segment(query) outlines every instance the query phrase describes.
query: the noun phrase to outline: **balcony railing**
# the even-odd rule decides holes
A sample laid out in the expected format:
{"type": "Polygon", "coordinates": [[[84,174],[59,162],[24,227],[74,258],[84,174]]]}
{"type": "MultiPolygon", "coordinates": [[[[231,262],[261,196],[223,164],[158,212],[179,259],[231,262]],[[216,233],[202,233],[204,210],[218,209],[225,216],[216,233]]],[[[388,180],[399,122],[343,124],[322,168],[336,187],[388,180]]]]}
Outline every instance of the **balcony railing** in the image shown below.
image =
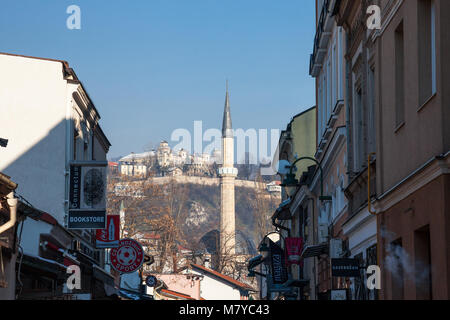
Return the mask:
{"type": "Polygon", "coordinates": [[[316,34],[314,40],[313,54],[311,55],[310,62],[310,75],[313,76],[317,76],[314,72],[314,66],[315,66],[317,61],[316,61],[318,53],[318,51],[320,48],[320,43],[324,32],[327,16],[329,15],[330,11],[330,6],[332,2],[332,0],[325,0],[321,11],[317,26],[316,34]]]}

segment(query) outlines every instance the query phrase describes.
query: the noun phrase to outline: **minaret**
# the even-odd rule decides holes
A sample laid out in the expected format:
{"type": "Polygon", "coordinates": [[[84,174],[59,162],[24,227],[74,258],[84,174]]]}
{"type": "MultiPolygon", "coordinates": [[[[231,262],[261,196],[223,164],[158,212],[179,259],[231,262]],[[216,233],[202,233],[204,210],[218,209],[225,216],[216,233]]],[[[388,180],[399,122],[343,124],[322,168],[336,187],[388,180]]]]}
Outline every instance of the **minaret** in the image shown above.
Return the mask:
{"type": "Polygon", "coordinates": [[[233,255],[235,254],[235,180],[239,171],[234,166],[234,134],[233,134],[229,100],[228,81],[227,82],[226,96],[223,120],[222,135],[222,165],[219,170],[221,193],[221,205],[220,228],[220,251],[222,254],[233,255]]]}

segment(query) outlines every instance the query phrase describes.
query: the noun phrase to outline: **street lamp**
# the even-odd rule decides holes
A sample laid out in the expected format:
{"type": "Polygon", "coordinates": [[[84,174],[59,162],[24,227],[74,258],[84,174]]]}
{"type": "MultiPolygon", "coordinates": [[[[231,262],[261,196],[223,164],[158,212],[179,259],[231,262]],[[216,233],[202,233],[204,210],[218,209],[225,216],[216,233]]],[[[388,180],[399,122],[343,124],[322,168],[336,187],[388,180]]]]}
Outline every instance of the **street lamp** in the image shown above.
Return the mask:
{"type": "Polygon", "coordinates": [[[288,173],[283,181],[282,185],[280,186],[285,187],[287,193],[289,197],[292,197],[294,194],[296,190],[299,185],[299,181],[296,179],[296,175],[292,173],[288,173]]]}
{"type": "MultiPolygon", "coordinates": [[[[287,172],[286,177],[281,185],[283,187],[287,188],[288,190],[294,188],[296,189],[299,185],[299,181],[296,178],[295,174],[293,173],[293,169],[298,162],[302,160],[310,160],[316,163],[317,164],[320,171],[321,194],[319,197],[320,202],[321,201],[332,201],[332,197],[330,196],[325,196],[323,193],[323,172],[322,168],[320,164],[315,158],[309,157],[302,157],[298,159],[290,166],[289,174],[287,172]]],[[[288,195],[292,196],[290,195],[288,191],[288,195]]]]}

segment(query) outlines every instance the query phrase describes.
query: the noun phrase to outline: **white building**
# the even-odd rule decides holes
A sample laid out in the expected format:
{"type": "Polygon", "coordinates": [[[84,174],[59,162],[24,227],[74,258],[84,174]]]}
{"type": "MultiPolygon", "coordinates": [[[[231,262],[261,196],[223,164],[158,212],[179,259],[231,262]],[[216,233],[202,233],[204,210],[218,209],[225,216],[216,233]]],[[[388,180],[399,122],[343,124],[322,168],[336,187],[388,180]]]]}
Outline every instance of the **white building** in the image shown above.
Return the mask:
{"type": "Polygon", "coordinates": [[[282,188],[279,182],[273,181],[269,183],[268,183],[266,187],[268,192],[273,193],[281,194],[282,190],[282,188]]]}
{"type": "Polygon", "coordinates": [[[137,153],[139,154],[133,153],[124,157],[119,160],[119,167],[120,165],[119,171],[122,175],[138,177],[147,177],[150,169],[154,165],[156,158],[156,151],[149,151],[151,152],[137,153]]]}
{"type": "Polygon", "coordinates": [[[64,61],[0,53],[0,135],[9,140],[8,147],[1,150],[0,163],[0,171],[12,177],[18,183],[17,194],[44,213],[40,218],[27,218],[23,224],[21,244],[25,257],[32,259],[40,259],[51,252],[44,246],[49,246],[57,253],[65,252],[69,249],[82,253],[99,265],[103,265],[103,250],[95,250],[92,233],[84,230],[67,230],[67,218],[69,210],[70,169],[73,162],[84,163],[104,163],[106,176],[106,155],[111,145],[99,124],[100,116],[86,90],[68,63],[64,61]]]}
{"type": "Polygon", "coordinates": [[[169,146],[167,141],[162,141],[159,146],[157,150],[157,157],[158,165],[163,168],[169,167],[172,164],[173,160],[173,156],[171,148],[169,146]]]}
{"type": "Polygon", "coordinates": [[[65,61],[21,56],[0,53],[0,115],[0,131],[3,137],[9,139],[8,147],[2,150],[0,161],[0,171],[14,178],[19,185],[17,192],[33,204],[37,204],[40,209],[50,213],[60,224],[64,225],[68,208],[69,192],[69,176],[70,162],[74,160],[83,161],[105,161],[110,144],[99,124],[100,116],[92,101],[74,71],[65,61]]]}
{"type": "Polygon", "coordinates": [[[231,278],[218,272],[203,266],[195,264],[192,264],[190,269],[188,269],[184,272],[195,274],[203,277],[200,289],[200,296],[206,300],[248,300],[250,293],[255,291],[253,288],[246,284],[231,278]]]}

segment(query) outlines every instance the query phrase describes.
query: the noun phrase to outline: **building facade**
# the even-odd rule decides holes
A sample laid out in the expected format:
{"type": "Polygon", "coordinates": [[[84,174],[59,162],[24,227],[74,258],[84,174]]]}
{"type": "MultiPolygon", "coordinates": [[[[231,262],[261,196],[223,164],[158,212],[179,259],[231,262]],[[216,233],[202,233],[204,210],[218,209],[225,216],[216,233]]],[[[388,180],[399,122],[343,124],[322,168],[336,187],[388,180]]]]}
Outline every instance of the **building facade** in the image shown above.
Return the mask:
{"type": "Polygon", "coordinates": [[[366,284],[367,276],[366,271],[369,265],[377,265],[377,227],[375,211],[369,205],[368,191],[372,200],[377,197],[376,180],[376,141],[375,82],[375,46],[371,39],[376,30],[368,30],[366,22],[368,8],[375,3],[368,1],[341,1],[335,3],[333,10],[337,24],[342,27],[345,32],[346,47],[344,52],[345,60],[345,86],[347,95],[346,104],[347,159],[346,168],[348,175],[348,183],[342,188],[348,201],[348,217],[341,226],[346,239],[345,249],[343,253],[346,257],[359,260],[360,269],[360,276],[349,279],[350,289],[348,293],[351,299],[358,300],[377,299],[379,293],[375,290],[368,290],[366,284]]]}
{"type": "MultiPolygon", "coordinates": [[[[3,150],[0,160],[0,170],[6,174],[14,177],[19,186],[15,191],[37,214],[24,220],[20,227],[21,231],[20,245],[23,250],[22,255],[23,267],[19,276],[23,281],[22,298],[54,298],[61,294],[58,279],[47,280],[35,276],[41,272],[51,272],[63,268],[66,257],[72,256],[75,264],[79,263],[83,275],[82,290],[76,293],[92,297],[100,297],[101,293],[96,289],[95,278],[102,283],[112,280],[103,272],[104,260],[104,250],[95,249],[95,234],[90,230],[68,230],[68,225],[71,167],[73,163],[101,163],[107,166],[106,157],[110,144],[99,123],[100,116],[85,88],[73,70],[66,61],[32,57],[0,53],[0,67],[2,71],[0,78],[0,111],[3,116],[0,120],[1,131],[10,141],[8,147],[3,150]],[[44,292],[38,292],[40,287],[48,289],[44,292]],[[56,261],[49,264],[47,260],[56,261]],[[56,269],[54,263],[60,264],[56,269]]],[[[106,185],[106,171],[102,182],[106,185]]],[[[62,273],[67,277],[65,268],[62,273]]],[[[106,289],[102,288],[103,296],[106,289]]]]}
{"type": "Polygon", "coordinates": [[[411,1],[379,1],[382,14],[382,27],[369,38],[375,45],[374,57],[376,74],[377,146],[376,181],[377,197],[374,203],[378,217],[379,262],[382,270],[382,288],[379,295],[383,299],[439,299],[450,300],[450,209],[449,205],[450,193],[449,159],[450,151],[450,111],[449,107],[450,93],[449,62],[447,58],[450,52],[450,40],[448,34],[450,23],[450,2],[443,0],[415,0],[411,1]]]}

